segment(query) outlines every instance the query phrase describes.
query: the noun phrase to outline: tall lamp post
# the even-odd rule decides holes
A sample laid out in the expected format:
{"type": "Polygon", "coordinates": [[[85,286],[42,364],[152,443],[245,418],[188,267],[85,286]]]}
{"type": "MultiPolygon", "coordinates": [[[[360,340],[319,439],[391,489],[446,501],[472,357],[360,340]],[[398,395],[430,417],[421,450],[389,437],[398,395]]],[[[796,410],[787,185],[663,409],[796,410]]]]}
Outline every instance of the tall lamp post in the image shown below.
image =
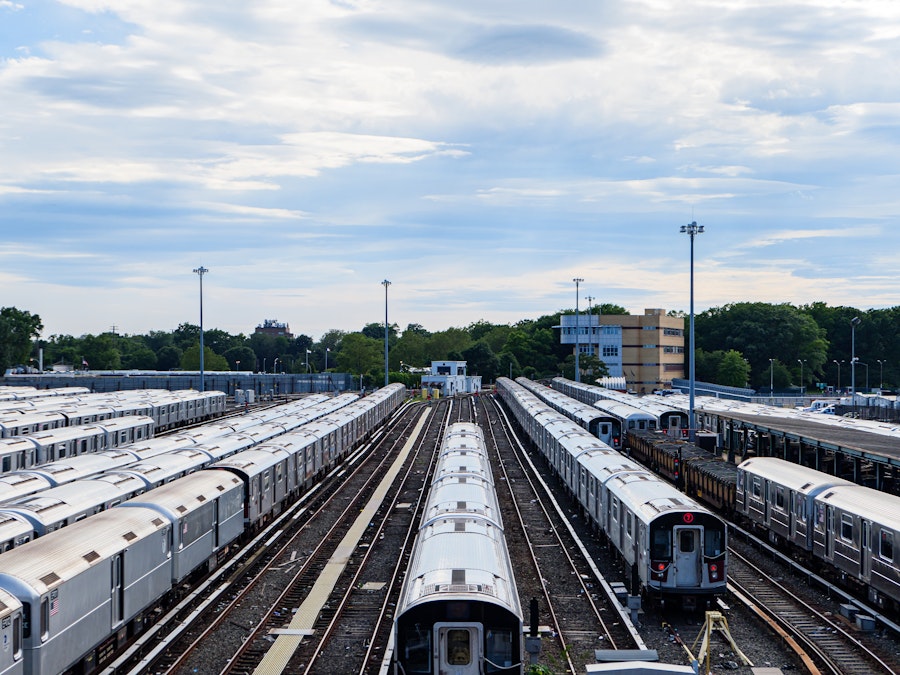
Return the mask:
{"type": "Polygon", "coordinates": [[[200,282],[199,289],[200,287],[200,390],[201,392],[205,391],[204,366],[204,342],[203,319],[203,288],[202,283],[203,275],[209,271],[209,270],[201,265],[200,267],[193,270],[194,273],[198,274],[200,282]]]}
{"type": "Polygon", "coordinates": [[[328,355],[330,351],[330,348],[326,348],[325,353],[325,369],[323,370],[327,371],[328,367],[328,355]]]}
{"type": "Polygon", "coordinates": [[[804,369],[804,365],[807,361],[808,360],[797,359],[798,363],[800,363],[801,367],[801,375],[800,379],[801,389],[801,395],[803,394],[804,386],[804,380],[803,375],[804,369]]]}
{"type": "Polygon", "coordinates": [[[770,358],[770,399],[774,404],[774,365],[775,359],[770,358]]]}
{"type": "Polygon", "coordinates": [[[698,225],[695,221],[680,227],[680,232],[688,234],[690,239],[690,309],[689,328],[690,332],[689,347],[690,352],[689,371],[689,439],[692,443],[696,439],[695,408],[695,342],[694,319],[694,239],[696,235],[704,232],[704,226],[698,225]]]}
{"type": "Polygon", "coordinates": [[[861,323],[861,319],[859,317],[855,317],[850,320],[851,328],[851,395],[855,395],[855,365],[856,361],[855,352],[855,328],[861,323]]]}
{"type": "Polygon", "coordinates": [[[590,350],[591,355],[595,356],[599,357],[599,352],[595,355],[593,348],[593,341],[592,312],[592,300],[595,299],[591,296],[586,296],[589,305],[588,314],[588,330],[590,350]]]}
{"type": "Polygon", "coordinates": [[[389,383],[388,360],[389,349],[388,346],[388,288],[391,282],[386,279],[381,282],[385,289],[385,317],[384,340],[384,366],[385,370],[384,383],[387,387],[389,383]]]}
{"type": "Polygon", "coordinates": [[[575,359],[575,381],[580,383],[580,374],[579,359],[580,345],[579,338],[580,324],[579,301],[579,284],[583,282],[584,278],[572,278],[576,285],[576,319],[575,334],[576,338],[575,359]]]}
{"type": "Polygon", "coordinates": [[[883,366],[886,361],[885,360],[877,359],[876,362],[879,363],[880,367],[879,390],[880,393],[883,388],[883,366]]]}
{"type": "Polygon", "coordinates": [[[308,360],[309,354],[312,352],[308,349],[306,349],[305,352],[305,368],[307,375],[309,372],[309,367],[308,360]]]}
{"type": "Polygon", "coordinates": [[[833,361],[838,367],[838,392],[840,395],[841,387],[841,366],[844,362],[844,360],[839,361],[837,360],[833,360],[833,361]]]}

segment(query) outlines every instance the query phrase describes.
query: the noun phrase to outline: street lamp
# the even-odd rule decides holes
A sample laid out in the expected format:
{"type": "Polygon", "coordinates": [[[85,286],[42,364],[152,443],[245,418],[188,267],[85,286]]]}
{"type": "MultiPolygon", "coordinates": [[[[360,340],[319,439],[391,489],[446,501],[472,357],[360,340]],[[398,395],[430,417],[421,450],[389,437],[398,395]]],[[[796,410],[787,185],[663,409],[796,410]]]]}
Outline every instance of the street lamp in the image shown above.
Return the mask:
{"type": "Polygon", "coordinates": [[[797,359],[798,363],[800,363],[801,367],[801,375],[800,379],[801,387],[800,386],[801,391],[801,395],[803,394],[804,386],[804,380],[803,375],[804,369],[804,365],[807,361],[808,360],[797,359]]]}
{"type": "Polygon", "coordinates": [[[837,364],[838,368],[838,393],[840,393],[841,389],[840,378],[841,380],[841,365],[846,361],[842,360],[841,361],[835,360],[833,360],[834,363],[837,364]]]}
{"type": "Polygon", "coordinates": [[[774,365],[775,359],[770,358],[770,399],[774,404],[774,365]]]}
{"type": "Polygon", "coordinates": [[[576,285],[576,319],[575,334],[576,338],[575,361],[575,381],[580,383],[579,353],[580,351],[579,336],[580,324],[579,301],[579,284],[583,282],[584,278],[574,278],[573,280],[576,285]]]}
{"type": "Polygon", "coordinates": [[[694,409],[695,393],[695,351],[694,318],[694,239],[696,235],[704,232],[704,226],[698,225],[695,221],[680,227],[680,232],[688,234],[690,238],[690,312],[689,327],[690,331],[689,348],[690,353],[689,370],[689,441],[694,442],[696,435],[696,430],[694,409]]]}
{"type": "Polygon", "coordinates": [[[879,363],[880,367],[880,373],[879,394],[883,389],[883,366],[886,361],[887,360],[876,359],[877,363],[879,363]]]}
{"type": "Polygon", "coordinates": [[[194,273],[198,274],[200,282],[199,289],[200,287],[200,390],[201,392],[205,391],[204,370],[204,342],[203,319],[203,290],[202,283],[203,275],[209,271],[209,270],[201,265],[200,267],[193,270],[194,273]]]}
{"type": "Polygon", "coordinates": [[[267,357],[264,357],[263,362],[263,369],[262,371],[264,375],[266,372],[266,365],[267,357]]]}
{"type": "Polygon", "coordinates": [[[236,366],[236,371],[239,372],[240,368],[239,369],[241,361],[240,360],[236,360],[235,362],[236,366]]]}
{"type": "Polygon", "coordinates": [[[855,317],[850,321],[851,327],[851,395],[855,395],[855,365],[856,361],[855,352],[855,327],[861,323],[861,319],[859,317],[855,317]]]}
{"type": "Polygon", "coordinates": [[[273,364],[273,374],[278,374],[278,368],[279,358],[275,357],[273,364]]]}
{"type": "Polygon", "coordinates": [[[388,386],[389,382],[388,361],[388,288],[391,282],[386,279],[381,282],[385,289],[385,312],[384,335],[384,366],[385,370],[384,381],[385,386],[388,386]]]}
{"type": "Polygon", "coordinates": [[[308,357],[311,352],[308,348],[305,351],[305,369],[308,375],[309,371],[308,357]]]}
{"type": "Polygon", "coordinates": [[[330,351],[330,348],[326,348],[325,353],[325,371],[327,371],[328,367],[328,355],[330,351]]]}
{"type": "MultiPolygon", "coordinates": [[[[592,300],[596,298],[590,296],[586,296],[589,305],[588,314],[588,330],[590,350],[590,354],[594,356],[593,344],[593,340],[592,315],[592,300]]],[[[599,349],[597,355],[599,358],[599,349]]]]}

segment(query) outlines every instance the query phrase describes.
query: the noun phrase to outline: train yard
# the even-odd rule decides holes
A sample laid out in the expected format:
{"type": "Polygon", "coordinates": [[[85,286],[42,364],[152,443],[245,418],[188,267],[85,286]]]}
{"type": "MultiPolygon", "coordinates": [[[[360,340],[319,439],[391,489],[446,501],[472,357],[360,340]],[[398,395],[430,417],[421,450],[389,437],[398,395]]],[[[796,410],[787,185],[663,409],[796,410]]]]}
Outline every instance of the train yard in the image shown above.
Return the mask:
{"type": "MultiPolygon", "coordinates": [[[[208,563],[177,584],[164,601],[147,608],[121,631],[69,667],[68,672],[151,673],[522,673],[534,662],[550,673],[584,673],[589,664],[615,658],[614,653],[656,654],[661,662],[687,666],[699,658],[701,672],[750,673],[752,665],[815,673],[894,673],[900,671],[900,646],[890,624],[879,623],[877,630],[862,630],[852,617],[866,610],[858,601],[850,615],[848,597],[833,587],[812,582],[815,575],[734,524],[729,524],[728,555],[718,549],[718,519],[683,497],[665,497],[690,517],[647,522],[647,532],[667,522],[675,557],[699,546],[705,567],[693,592],[665,590],[657,538],[650,538],[646,573],[640,570],[643,558],[630,558],[620,543],[642,531],[639,521],[624,517],[640,471],[623,456],[618,461],[597,448],[573,452],[584,468],[609,476],[609,496],[586,499],[579,485],[586,477],[530,434],[503,396],[486,395],[389,406],[367,431],[316,470],[314,479],[274,500],[244,536],[213,550],[208,563]],[[430,569],[435,561],[423,542],[437,534],[468,552],[445,569],[430,569]],[[478,580],[482,547],[508,559],[511,580],[498,571],[491,585],[478,580]],[[518,618],[511,628],[495,606],[507,585],[515,591],[509,607],[518,618]],[[448,437],[463,434],[462,448],[445,448],[448,437]],[[476,484],[491,492],[485,498],[472,496],[476,484]],[[479,468],[474,456],[490,458],[488,469],[479,468]],[[615,509],[600,518],[601,502],[615,509]],[[727,560],[728,578],[718,582],[727,560]]],[[[1,672],[39,674],[34,658],[1,672]]],[[[223,460],[205,471],[226,470],[223,460]]],[[[284,449],[265,450],[280,459],[284,449]]]]}

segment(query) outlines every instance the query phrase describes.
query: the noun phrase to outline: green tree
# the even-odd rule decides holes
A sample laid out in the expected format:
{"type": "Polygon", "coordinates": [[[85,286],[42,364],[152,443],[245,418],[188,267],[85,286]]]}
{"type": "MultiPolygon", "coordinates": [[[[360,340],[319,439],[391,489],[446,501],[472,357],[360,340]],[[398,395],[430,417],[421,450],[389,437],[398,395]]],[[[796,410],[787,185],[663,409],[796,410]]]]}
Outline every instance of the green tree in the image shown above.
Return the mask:
{"type": "Polygon", "coordinates": [[[336,367],[343,372],[347,372],[357,375],[379,372],[383,376],[383,341],[376,340],[359,333],[349,333],[342,338],[340,351],[336,356],[336,367]]]}
{"type": "Polygon", "coordinates": [[[233,371],[254,371],[256,368],[256,356],[252,349],[246,346],[238,346],[230,349],[223,353],[222,355],[229,364],[229,369],[233,371]]]}
{"type": "MultiPolygon", "coordinates": [[[[157,352],[157,369],[166,371],[178,368],[180,367],[183,351],[174,345],[166,345],[157,352]]],[[[199,358],[199,344],[198,346],[198,360],[199,358]]]]}
{"type": "MultiPolygon", "coordinates": [[[[208,347],[204,345],[204,371],[229,371],[230,368],[227,361],[223,356],[216,354],[208,347]]],[[[200,371],[200,348],[198,343],[183,352],[181,363],[181,369],[189,371],[200,371]]]]}
{"type": "Polygon", "coordinates": [[[500,368],[500,364],[499,360],[487,342],[480,340],[461,353],[464,359],[467,363],[467,372],[472,375],[480,375],[483,382],[491,382],[495,380],[500,368]]]}
{"type": "Polygon", "coordinates": [[[740,353],[734,350],[730,350],[722,353],[722,357],[719,361],[716,372],[716,379],[713,381],[724,386],[743,387],[747,386],[750,374],[750,366],[740,353]]]}
{"type": "Polygon", "coordinates": [[[32,350],[32,341],[38,338],[43,329],[43,325],[39,315],[12,307],[5,307],[0,310],[0,372],[4,372],[8,368],[14,365],[26,363],[32,350]]]}

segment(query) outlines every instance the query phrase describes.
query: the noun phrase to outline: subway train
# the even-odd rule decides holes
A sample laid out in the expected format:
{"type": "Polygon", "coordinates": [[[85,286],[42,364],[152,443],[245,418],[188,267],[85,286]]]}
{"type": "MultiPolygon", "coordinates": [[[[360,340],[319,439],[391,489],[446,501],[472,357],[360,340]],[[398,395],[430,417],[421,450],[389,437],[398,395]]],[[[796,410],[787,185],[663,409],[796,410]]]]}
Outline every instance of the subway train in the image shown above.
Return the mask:
{"type": "Polygon", "coordinates": [[[211,423],[182,436],[153,439],[142,445],[123,447],[114,452],[77,456],[24,471],[0,476],[0,553],[92,515],[235,454],[266,442],[346,406],[359,398],[356,394],[344,394],[312,405],[296,402],[280,406],[287,414],[280,417],[265,416],[269,421],[248,427],[237,421],[228,427],[224,420],[211,423]],[[233,426],[239,431],[224,433],[233,426]]]}
{"type": "Polygon", "coordinates": [[[522,613],[482,430],[473,423],[454,423],[447,428],[440,448],[436,467],[396,610],[395,620],[394,675],[474,675],[522,673],[522,613]]]}
{"type": "Polygon", "coordinates": [[[165,605],[173,590],[183,590],[188,579],[215,566],[240,539],[300,495],[374,431],[404,400],[406,387],[395,383],[319,420],[318,433],[306,435],[306,444],[296,444],[291,455],[279,446],[271,451],[277,461],[260,462],[237,469],[229,463],[215,464],[4,553],[0,565],[0,636],[10,648],[0,651],[0,672],[18,675],[51,675],[92,672],[109,662],[120,647],[150,624],[156,607],[165,605]],[[252,511],[251,504],[261,505],[269,512],[252,511]]]}
{"type": "Polygon", "coordinates": [[[0,438],[0,475],[28,469],[67,457],[105,451],[129,444],[142,442],[154,436],[156,424],[152,417],[141,415],[129,415],[104,420],[89,424],[58,427],[10,437],[0,438]]]}
{"type": "Polygon", "coordinates": [[[61,427],[93,424],[107,419],[132,415],[143,415],[153,418],[157,432],[211,419],[222,415],[226,408],[226,394],[219,391],[202,392],[191,390],[133,390],[101,395],[93,394],[82,396],[41,399],[41,406],[6,407],[0,410],[0,437],[4,438],[34,433],[61,427]]]}
{"type": "Polygon", "coordinates": [[[682,488],[687,494],[751,529],[770,542],[802,560],[819,574],[867,599],[872,604],[895,617],[900,617],[900,497],[864,486],[796,463],[773,457],[751,457],[737,465],[687,442],[674,442],[658,433],[632,432],[626,437],[630,454],[682,488]]]}
{"type": "Polygon", "coordinates": [[[689,609],[708,603],[726,591],[727,549],[727,530],[725,522],[708,508],[691,499],[662,479],[610,447],[549,407],[521,385],[506,378],[497,380],[497,390],[507,407],[578,503],[593,526],[606,537],[632,572],[632,593],[642,592],[649,600],[663,604],[674,601],[689,609]]]}
{"type": "Polygon", "coordinates": [[[567,395],[526,378],[520,377],[515,381],[530,391],[556,411],[564,415],[614,449],[619,450],[622,446],[623,437],[622,430],[622,421],[620,417],[586,403],[574,399],[567,395]]]}
{"type": "Polygon", "coordinates": [[[551,382],[552,388],[572,398],[593,406],[598,400],[612,400],[632,406],[654,416],[656,420],[656,427],[673,438],[686,438],[689,434],[689,424],[688,413],[676,407],[668,405],[661,397],[644,396],[640,397],[619,391],[593,385],[578,382],[557,376],[551,382]]]}

